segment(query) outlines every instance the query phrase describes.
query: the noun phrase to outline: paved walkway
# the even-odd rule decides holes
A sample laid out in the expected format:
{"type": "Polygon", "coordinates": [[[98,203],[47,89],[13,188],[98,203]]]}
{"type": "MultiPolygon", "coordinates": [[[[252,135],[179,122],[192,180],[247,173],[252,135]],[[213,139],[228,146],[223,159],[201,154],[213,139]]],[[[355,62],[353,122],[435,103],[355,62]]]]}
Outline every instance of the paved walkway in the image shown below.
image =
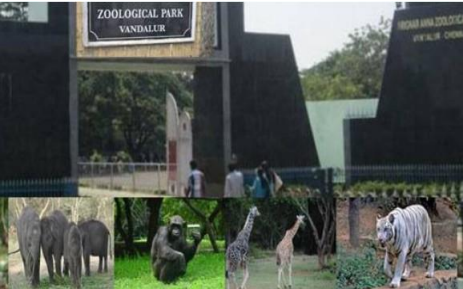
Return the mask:
{"type": "Polygon", "coordinates": [[[132,197],[141,198],[154,198],[169,197],[169,196],[138,192],[122,191],[114,190],[98,189],[83,187],[79,187],[79,196],[84,197],[106,197],[129,198],[134,198],[132,197]]]}

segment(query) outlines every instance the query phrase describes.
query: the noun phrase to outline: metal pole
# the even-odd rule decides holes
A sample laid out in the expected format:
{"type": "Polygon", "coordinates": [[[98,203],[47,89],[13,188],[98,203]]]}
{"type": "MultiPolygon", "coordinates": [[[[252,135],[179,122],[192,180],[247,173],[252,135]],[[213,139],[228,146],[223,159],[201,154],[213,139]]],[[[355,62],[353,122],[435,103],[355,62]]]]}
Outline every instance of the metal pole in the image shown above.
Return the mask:
{"type": "Polygon", "coordinates": [[[110,163],[110,190],[114,189],[113,188],[113,179],[114,163],[110,163]]]}
{"type": "Polygon", "coordinates": [[[95,163],[91,162],[90,164],[91,170],[91,176],[90,174],[91,180],[91,186],[93,189],[95,185],[94,182],[95,182],[94,177],[94,169],[93,164],[95,163]]]}
{"type": "Polygon", "coordinates": [[[135,188],[136,184],[135,179],[135,165],[132,163],[130,163],[132,175],[132,191],[135,192],[135,188]]]}
{"type": "Polygon", "coordinates": [[[158,187],[158,191],[161,191],[161,164],[157,164],[157,171],[158,187]]]}

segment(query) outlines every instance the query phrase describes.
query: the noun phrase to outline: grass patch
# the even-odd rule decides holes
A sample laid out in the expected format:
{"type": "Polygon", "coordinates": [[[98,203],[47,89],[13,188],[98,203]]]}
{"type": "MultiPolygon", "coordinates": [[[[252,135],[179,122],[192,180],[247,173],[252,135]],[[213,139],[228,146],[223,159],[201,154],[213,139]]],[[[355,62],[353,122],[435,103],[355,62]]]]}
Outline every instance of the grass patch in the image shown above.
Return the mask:
{"type": "Polygon", "coordinates": [[[249,252],[248,256],[249,255],[251,259],[258,259],[275,258],[276,254],[275,251],[270,250],[266,250],[262,249],[258,246],[255,244],[251,243],[250,246],[249,252]]]}
{"type": "MultiPolygon", "coordinates": [[[[315,289],[321,289],[334,288],[336,275],[329,270],[319,270],[317,256],[311,256],[300,254],[295,254],[293,261],[293,284],[292,289],[304,289],[308,288],[315,289]]],[[[272,250],[265,254],[273,257],[261,258],[252,258],[249,263],[249,270],[250,276],[246,288],[249,289],[276,288],[278,280],[276,260],[272,250]]],[[[241,284],[242,278],[242,272],[240,271],[236,273],[238,284],[241,284]]]]}
{"type": "Polygon", "coordinates": [[[114,288],[120,289],[125,288],[148,288],[191,289],[210,289],[225,288],[225,260],[224,253],[199,252],[188,265],[186,275],[180,278],[176,283],[168,285],[158,281],[154,278],[150,264],[150,255],[143,255],[137,258],[124,258],[118,259],[115,265],[115,284],[114,288]]]}

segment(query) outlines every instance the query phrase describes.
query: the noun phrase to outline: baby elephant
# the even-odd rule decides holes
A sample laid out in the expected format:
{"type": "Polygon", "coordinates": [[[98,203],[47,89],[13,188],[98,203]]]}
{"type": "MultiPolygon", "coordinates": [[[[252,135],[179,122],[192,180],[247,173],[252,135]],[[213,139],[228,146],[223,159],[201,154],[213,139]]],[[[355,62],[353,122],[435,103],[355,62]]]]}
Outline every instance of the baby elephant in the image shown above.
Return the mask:
{"type": "Polygon", "coordinates": [[[65,274],[67,274],[69,269],[69,271],[74,289],[75,288],[81,288],[82,264],[82,240],[80,231],[75,223],[71,222],[66,230],[64,234],[64,260],[65,274]]]}
{"type": "Polygon", "coordinates": [[[50,282],[53,283],[54,279],[54,273],[55,273],[59,276],[61,276],[61,259],[63,255],[64,246],[63,241],[64,232],[68,225],[68,221],[65,215],[59,210],[55,210],[49,215],[41,219],[41,244],[43,255],[44,256],[49,274],[50,282]],[[54,272],[53,263],[53,258],[54,256],[56,270],[54,272]]]}
{"type": "Polygon", "coordinates": [[[82,239],[84,261],[85,271],[86,276],[90,276],[90,256],[99,256],[99,262],[98,273],[103,273],[103,261],[104,263],[104,271],[108,273],[107,261],[108,253],[108,249],[111,258],[111,243],[110,233],[108,229],[105,224],[97,220],[90,220],[86,221],[80,222],[78,226],[81,233],[82,239]]]}

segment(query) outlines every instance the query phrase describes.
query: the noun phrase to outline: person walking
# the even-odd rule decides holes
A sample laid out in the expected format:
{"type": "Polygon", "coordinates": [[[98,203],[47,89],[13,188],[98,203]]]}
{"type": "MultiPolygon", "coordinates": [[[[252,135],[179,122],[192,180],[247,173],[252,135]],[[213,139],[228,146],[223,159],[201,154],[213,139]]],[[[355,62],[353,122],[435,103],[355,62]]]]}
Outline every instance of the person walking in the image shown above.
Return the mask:
{"type": "Polygon", "coordinates": [[[236,165],[237,164],[232,163],[228,165],[228,167],[229,173],[227,174],[225,182],[224,195],[225,198],[236,198],[245,197],[244,186],[244,179],[243,174],[239,171],[237,170],[236,165]]]}
{"type": "Polygon", "coordinates": [[[193,160],[191,161],[190,162],[190,167],[191,171],[190,175],[188,179],[188,186],[186,192],[186,197],[191,198],[201,198],[205,196],[206,192],[206,183],[204,175],[198,168],[197,162],[193,160]]]}
{"type": "Polygon", "coordinates": [[[263,161],[261,164],[261,169],[262,167],[264,176],[269,184],[270,196],[275,196],[276,192],[278,192],[282,186],[284,184],[283,183],[281,179],[271,167],[267,161],[263,161]]]}
{"type": "Polygon", "coordinates": [[[266,198],[270,197],[270,187],[268,182],[264,175],[264,171],[260,166],[257,170],[256,177],[253,184],[251,188],[251,196],[254,198],[266,198]]]}

